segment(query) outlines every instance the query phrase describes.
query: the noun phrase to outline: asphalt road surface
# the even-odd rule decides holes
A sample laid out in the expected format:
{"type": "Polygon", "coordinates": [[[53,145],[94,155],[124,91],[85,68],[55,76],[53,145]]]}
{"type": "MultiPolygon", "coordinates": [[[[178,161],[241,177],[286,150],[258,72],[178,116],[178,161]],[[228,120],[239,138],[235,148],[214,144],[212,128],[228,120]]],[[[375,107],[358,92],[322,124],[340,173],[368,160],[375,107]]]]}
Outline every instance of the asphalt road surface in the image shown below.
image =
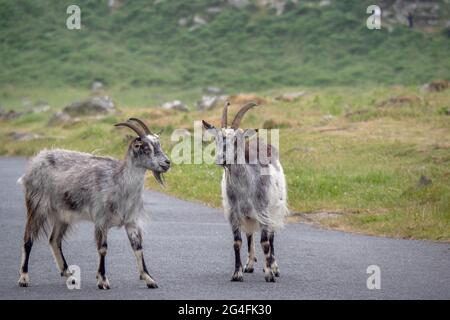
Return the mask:
{"type": "Polygon", "coordinates": [[[158,283],[160,289],[147,289],[143,282],[139,281],[135,259],[123,229],[112,229],[109,234],[106,264],[111,290],[103,291],[96,288],[97,253],[94,241],[92,223],[82,223],[62,246],[68,263],[81,267],[81,290],[69,290],[57,271],[47,242],[42,240],[34,245],[31,255],[30,268],[30,287],[20,289],[17,285],[25,211],[22,190],[16,181],[24,171],[26,160],[22,158],[0,158],[0,299],[450,299],[450,244],[373,237],[326,230],[303,224],[290,224],[275,237],[275,249],[281,273],[276,283],[265,283],[262,270],[262,252],[257,244],[257,262],[254,274],[244,274],[244,283],[229,282],[235,264],[231,231],[220,211],[195,203],[183,201],[157,192],[145,191],[145,206],[153,219],[146,228],[144,239],[144,250],[149,271],[158,283]],[[380,268],[381,289],[368,290],[366,282],[369,275],[366,268],[371,265],[376,265],[380,268]]]}

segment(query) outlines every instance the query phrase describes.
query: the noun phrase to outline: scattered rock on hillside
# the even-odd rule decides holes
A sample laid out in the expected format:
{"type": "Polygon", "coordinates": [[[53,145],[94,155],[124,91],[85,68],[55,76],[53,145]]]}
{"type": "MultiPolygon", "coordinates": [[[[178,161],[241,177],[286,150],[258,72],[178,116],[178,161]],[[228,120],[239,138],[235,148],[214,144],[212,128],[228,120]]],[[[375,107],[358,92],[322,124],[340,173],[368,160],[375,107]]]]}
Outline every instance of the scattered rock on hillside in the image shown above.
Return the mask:
{"type": "Polygon", "coordinates": [[[64,108],[62,112],[69,114],[70,116],[89,115],[105,113],[113,112],[116,110],[114,102],[107,96],[96,96],[84,101],[72,103],[64,108]]]}
{"type": "Polygon", "coordinates": [[[48,102],[44,101],[39,101],[35,103],[31,110],[34,113],[40,113],[45,112],[49,110],[50,110],[50,106],[48,102]]]}
{"type": "Polygon", "coordinates": [[[277,100],[287,102],[292,102],[299,99],[305,95],[307,93],[304,91],[299,91],[301,92],[297,92],[285,93],[280,95],[275,98],[277,100]]]}
{"type": "Polygon", "coordinates": [[[68,114],[62,111],[58,111],[51,116],[47,124],[49,126],[51,126],[59,124],[68,123],[72,122],[72,117],[68,114]]]}
{"type": "Polygon", "coordinates": [[[219,96],[211,95],[203,95],[200,101],[198,101],[196,105],[198,110],[203,111],[212,109],[219,106],[223,106],[228,97],[229,96],[223,95],[219,96]]]}
{"type": "Polygon", "coordinates": [[[186,27],[189,23],[189,21],[190,19],[186,17],[182,17],[184,18],[180,18],[178,21],[178,25],[181,27],[186,27]]]}
{"type": "Polygon", "coordinates": [[[104,84],[100,81],[94,81],[91,85],[91,91],[94,93],[98,92],[104,89],[104,84]]]}
{"type": "Polygon", "coordinates": [[[222,12],[222,8],[220,7],[209,7],[206,11],[207,13],[212,14],[217,14],[221,12],[222,12]]]}
{"type": "Polygon", "coordinates": [[[450,81],[446,80],[435,80],[430,83],[426,84],[423,86],[423,90],[430,92],[438,92],[446,90],[450,88],[450,81]]]}
{"type": "Polygon", "coordinates": [[[420,188],[427,186],[432,184],[432,180],[427,177],[424,175],[422,175],[419,180],[417,184],[417,187],[420,188]]]}
{"type": "Polygon", "coordinates": [[[188,112],[189,110],[189,109],[186,104],[185,104],[178,100],[174,100],[174,101],[167,102],[162,104],[161,106],[163,109],[170,110],[175,110],[184,112],[188,112]]]}
{"type": "Polygon", "coordinates": [[[6,111],[2,108],[0,106],[0,120],[12,120],[17,118],[24,114],[23,112],[19,112],[12,110],[6,111]]]}
{"type": "Polygon", "coordinates": [[[43,138],[43,136],[38,134],[32,133],[25,133],[17,132],[13,131],[8,134],[8,137],[16,141],[27,141],[39,139],[43,138]]]}
{"type": "Polygon", "coordinates": [[[229,5],[238,9],[241,9],[249,5],[250,3],[250,1],[248,0],[227,0],[227,1],[229,5]]]}
{"type": "Polygon", "coordinates": [[[207,95],[219,95],[223,94],[223,90],[221,88],[212,86],[209,86],[205,88],[204,87],[203,92],[207,95]]]}
{"type": "Polygon", "coordinates": [[[207,23],[206,19],[201,16],[198,14],[196,14],[193,18],[192,23],[193,21],[193,25],[189,28],[189,31],[193,31],[197,29],[206,25],[207,23]]]}
{"type": "Polygon", "coordinates": [[[331,0],[322,0],[319,2],[319,6],[321,7],[325,7],[331,5],[331,0]]]}

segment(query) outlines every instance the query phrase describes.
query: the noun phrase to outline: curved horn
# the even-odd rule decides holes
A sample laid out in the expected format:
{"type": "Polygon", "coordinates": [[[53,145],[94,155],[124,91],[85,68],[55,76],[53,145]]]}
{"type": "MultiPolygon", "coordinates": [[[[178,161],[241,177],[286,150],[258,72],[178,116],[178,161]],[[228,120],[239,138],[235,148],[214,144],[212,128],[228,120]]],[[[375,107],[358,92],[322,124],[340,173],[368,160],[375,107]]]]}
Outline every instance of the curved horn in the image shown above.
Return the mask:
{"type": "Polygon", "coordinates": [[[134,121],[141,125],[141,127],[145,130],[143,131],[147,134],[145,135],[153,135],[153,134],[146,124],[141,120],[136,118],[129,118],[129,121],[134,121]]]}
{"type": "Polygon", "coordinates": [[[115,124],[116,127],[124,126],[129,128],[131,129],[141,138],[145,137],[145,133],[139,128],[132,123],[128,122],[123,122],[115,124]]]}
{"type": "Polygon", "coordinates": [[[227,128],[227,117],[228,107],[231,105],[229,101],[226,101],[223,109],[222,118],[222,128],[227,128]]]}
{"type": "Polygon", "coordinates": [[[240,124],[241,121],[246,112],[252,108],[258,105],[257,103],[253,102],[249,102],[241,108],[239,112],[236,115],[232,123],[231,128],[235,130],[239,128],[240,124]]]}

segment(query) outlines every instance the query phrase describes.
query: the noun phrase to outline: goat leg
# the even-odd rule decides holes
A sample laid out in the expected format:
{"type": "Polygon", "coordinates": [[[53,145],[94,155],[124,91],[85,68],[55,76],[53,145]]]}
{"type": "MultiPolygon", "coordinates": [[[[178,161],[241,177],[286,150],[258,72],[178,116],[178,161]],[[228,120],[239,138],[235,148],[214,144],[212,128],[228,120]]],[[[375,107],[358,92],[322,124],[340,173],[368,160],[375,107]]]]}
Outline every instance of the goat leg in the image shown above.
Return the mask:
{"type": "Polygon", "coordinates": [[[144,280],[148,288],[158,288],[156,281],[152,278],[147,269],[144,258],[143,254],[142,245],[142,233],[141,228],[134,224],[129,224],[125,226],[128,237],[132,248],[136,257],[138,268],[140,275],[140,280],[144,280]]]}
{"type": "Polygon", "coordinates": [[[231,281],[238,281],[242,282],[243,280],[243,271],[241,259],[240,255],[240,251],[242,244],[241,233],[240,228],[236,228],[233,232],[234,238],[234,242],[235,262],[235,270],[231,279],[231,281]]]}
{"type": "Polygon", "coordinates": [[[107,232],[106,228],[102,228],[96,227],[95,234],[96,236],[97,248],[99,256],[99,264],[97,276],[97,285],[99,289],[106,290],[110,289],[109,281],[106,276],[105,265],[105,259],[107,252],[107,232]]]}

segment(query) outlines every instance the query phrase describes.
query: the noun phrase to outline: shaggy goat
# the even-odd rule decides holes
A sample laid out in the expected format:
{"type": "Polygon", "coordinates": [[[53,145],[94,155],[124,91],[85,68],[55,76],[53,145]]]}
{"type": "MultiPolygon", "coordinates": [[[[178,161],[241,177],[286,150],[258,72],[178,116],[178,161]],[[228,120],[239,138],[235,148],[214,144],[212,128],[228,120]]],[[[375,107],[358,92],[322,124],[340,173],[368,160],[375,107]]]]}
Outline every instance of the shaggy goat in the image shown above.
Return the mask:
{"type": "Polygon", "coordinates": [[[244,130],[238,128],[245,113],[257,104],[249,103],[242,107],[232,122],[231,128],[227,128],[227,114],[229,103],[227,102],[224,107],[222,117],[222,128],[218,129],[203,120],[203,126],[215,136],[216,146],[216,162],[224,168],[222,180],[222,196],[225,215],[231,226],[234,238],[235,268],[231,281],[243,281],[243,272],[253,273],[256,260],[254,238],[254,231],[261,230],[261,244],[265,257],[264,269],[265,281],[270,282],[275,282],[275,277],[279,277],[279,269],[274,256],[274,232],[283,226],[284,218],[288,213],[286,202],[286,186],[284,173],[278,158],[278,154],[274,147],[265,143],[259,138],[248,139],[254,134],[254,130],[244,130]],[[242,243],[241,234],[241,229],[246,233],[248,248],[248,259],[243,269],[240,256],[240,251],[242,243]]]}
{"type": "Polygon", "coordinates": [[[136,257],[141,280],[145,281],[148,288],[157,288],[157,284],[147,271],[142,250],[142,224],[146,217],[144,212],[142,195],[146,170],[151,170],[158,182],[162,184],[162,174],[170,168],[170,161],[161,148],[158,135],[153,134],[143,122],[137,119],[131,118],[127,122],[114,125],[128,127],[138,135],[129,145],[125,160],[121,161],[106,157],[100,157],[85,153],[62,150],[43,150],[31,161],[25,175],[18,181],[24,185],[27,215],[20,273],[19,286],[24,287],[29,285],[28,262],[33,242],[51,226],[52,230],[49,241],[56,263],[62,276],[69,277],[68,266],[62,252],[61,243],[69,228],[82,219],[95,223],[95,237],[99,258],[97,284],[99,289],[109,289],[110,285],[105,273],[105,258],[107,251],[107,233],[110,228],[124,226],[136,257]]]}

